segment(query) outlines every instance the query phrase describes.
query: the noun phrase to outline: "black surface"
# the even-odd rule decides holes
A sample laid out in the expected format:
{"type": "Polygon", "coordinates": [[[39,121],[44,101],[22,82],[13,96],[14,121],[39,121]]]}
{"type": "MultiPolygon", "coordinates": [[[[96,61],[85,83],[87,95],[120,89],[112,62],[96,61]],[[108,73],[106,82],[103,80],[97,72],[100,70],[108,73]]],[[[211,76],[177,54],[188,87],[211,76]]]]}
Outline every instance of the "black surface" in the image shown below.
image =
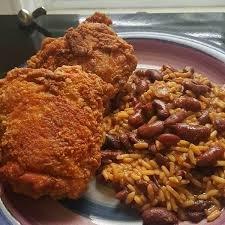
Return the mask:
{"type": "Polygon", "coordinates": [[[14,67],[20,65],[25,62],[25,60],[35,53],[35,50],[33,42],[32,35],[31,34],[20,29],[18,25],[17,18],[16,16],[0,16],[0,33],[1,31],[0,40],[0,72],[1,74],[14,67]]]}
{"type": "MultiPolygon", "coordinates": [[[[111,15],[114,22],[114,27],[117,32],[142,31],[156,31],[173,33],[178,34],[185,34],[210,43],[225,50],[225,13],[200,13],[192,14],[194,13],[178,14],[156,14],[138,13],[136,14],[117,14],[111,15]]],[[[0,29],[1,33],[0,38],[0,73],[2,74],[16,66],[20,66],[22,64],[37,51],[44,36],[51,36],[55,37],[63,35],[63,34],[68,27],[75,26],[84,19],[84,16],[76,15],[49,15],[40,17],[36,22],[38,24],[26,29],[19,26],[17,16],[2,16],[0,18],[0,29]]]]}

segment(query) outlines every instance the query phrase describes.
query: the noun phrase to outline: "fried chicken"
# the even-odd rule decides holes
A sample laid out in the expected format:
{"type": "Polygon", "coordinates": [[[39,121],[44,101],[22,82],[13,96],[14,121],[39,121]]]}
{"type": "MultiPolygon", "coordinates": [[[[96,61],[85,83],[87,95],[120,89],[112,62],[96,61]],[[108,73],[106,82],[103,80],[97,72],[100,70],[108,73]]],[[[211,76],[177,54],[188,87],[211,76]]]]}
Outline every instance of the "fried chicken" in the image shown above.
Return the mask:
{"type": "Polygon", "coordinates": [[[132,46],[118,36],[109,26],[113,22],[104,14],[96,13],[88,18],[76,28],[69,28],[63,37],[57,38],[48,38],[44,40],[40,51],[27,62],[28,67],[33,68],[46,68],[53,71],[58,67],[64,65],[81,65],[84,70],[88,72],[94,73],[101,77],[105,81],[114,85],[115,89],[115,92],[122,89],[128,78],[136,68],[137,60],[134,54],[134,50],[132,46]]]}
{"type": "Polygon", "coordinates": [[[101,155],[100,150],[103,132],[101,127],[104,104],[111,96],[113,86],[105,82],[95,74],[89,74],[83,71],[80,66],[64,66],[53,71],[45,69],[17,68],[7,73],[6,78],[0,81],[0,104],[1,112],[0,135],[1,139],[0,148],[1,161],[0,166],[0,180],[9,184],[15,192],[21,193],[36,198],[46,195],[56,198],[68,197],[71,198],[78,198],[86,190],[88,183],[100,164],[101,155]]]}

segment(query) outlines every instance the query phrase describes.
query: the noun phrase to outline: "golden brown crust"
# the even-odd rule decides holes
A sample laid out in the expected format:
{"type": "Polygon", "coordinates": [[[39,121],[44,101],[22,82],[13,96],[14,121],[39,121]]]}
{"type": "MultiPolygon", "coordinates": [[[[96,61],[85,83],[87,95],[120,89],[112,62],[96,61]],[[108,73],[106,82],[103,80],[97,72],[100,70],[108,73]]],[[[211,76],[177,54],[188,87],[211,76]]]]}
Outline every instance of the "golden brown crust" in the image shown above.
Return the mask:
{"type": "Polygon", "coordinates": [[[112,20],[103,13],[97,12],[96,11],[93,15],[85,19],[87,20],[84,21],[94,23],[103,23],[107,25],[108,26],[110,26],[112,24],[112,20]]]}
{"type": "Polygon", "coordinates": [[[62,67],[53,72],[43,69],[15,69],[9,72],[7,76],[2,83],[0,91],[1,123],[1,143],[0,147],[1,151],[0,177],[2,181],[9,183],[15,191],[21,193],[37,198],[44,195],[49,195],[54,198],[60,198],[64,197],[77,198],[86,190],[89,181],[100,164],[100,147],[102,139],[102,131],[101,127],[102,119],[102,114],[104,110],[103,103],[103,96],[106,101],[109,93],[112,87],[104,82],[97,75],[84,73],[78,65],[72,67],[62,67]]]}
{"type": "Polygon", "coordinates": [[[129,76],[135,69],[137,64],[137,60],[134,54],[134,50],[132,46],[122,39],[108,26],[110,22],[103,22],[109,20],[104,14],[104,16],[99,13],[92,16],[82,23],[76,28],[72,28],[68,29],[64,37],[58,38],[52,41],[48,41],[43,44],[41,50],[27,62],[29,68],[46,68],[53,71],[58,67],[64,65],[81,65],[84,70],[88,72],[94,73],[101,77],[104,81],[112,83],[116,89],[118,88],[122,88],[129,76]]]}
{"type": "Polygon", "coordinates": [[[45,38],[42,42],[42,44],[41,48],[43,48],[48,44],[49,44],[55,40],[56,40],[56,38],[49,37],[45,38]]]}

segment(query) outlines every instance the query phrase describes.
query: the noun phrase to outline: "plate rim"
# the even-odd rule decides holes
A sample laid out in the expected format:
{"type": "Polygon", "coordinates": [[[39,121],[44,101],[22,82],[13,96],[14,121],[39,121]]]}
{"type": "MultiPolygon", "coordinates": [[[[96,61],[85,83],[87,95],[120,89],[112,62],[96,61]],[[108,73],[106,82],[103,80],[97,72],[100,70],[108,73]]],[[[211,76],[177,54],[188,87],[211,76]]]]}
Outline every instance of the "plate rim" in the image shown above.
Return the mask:
{"type": "Polygon", "coordinates": [[[22,225],[12,214],[10,211],[11,210],[8,210],[6,206],[3,202],[1,198],[0,199],[0,221],[2,225],[22,225]]]}
{"type": "MultiPolygon", "coordinates": [[[[200,40],[197,38],[191,37],[185,34],[179,35],[173,33],[166,32],[168,33],[162,32],[151,31],[145,32],[136,32],[131,31],[127,32],[118,32],[117,35],[125,39],[148,39],[162,41],[172,42],[172,43],[190,47],[191,48],[195,49],[208,55],[215,58],[223,63],[225,63],[225,49],[221,48],[210,42],[200,40]]],[[[0,199],[0,222],[3,222],[4,225],[7,224],[17,225],[21,225],[21,224],[11,213],[4,204],[1,198],[0,199]]]]}
{"type": "Polygon", "coordinates": [[[181,35],[177,35],[171,32],[166,32],[168,33],[162,32],[158,32],[154,31],[148,32],[142,31],[144,32],[134,32],[130,31],[132,32],[118,32],[119,36],[125,39],[148,39],[162,41],[172,42],[172,43],[190,47],[191,48],[195,49],[217,59],[224,63],[225,63],[225,49],[219,47],[212,43],[208,41],[203,40],[205,41],[200,40],[197,38],[191,37],[187,35],[183,34],[181,35]]]}

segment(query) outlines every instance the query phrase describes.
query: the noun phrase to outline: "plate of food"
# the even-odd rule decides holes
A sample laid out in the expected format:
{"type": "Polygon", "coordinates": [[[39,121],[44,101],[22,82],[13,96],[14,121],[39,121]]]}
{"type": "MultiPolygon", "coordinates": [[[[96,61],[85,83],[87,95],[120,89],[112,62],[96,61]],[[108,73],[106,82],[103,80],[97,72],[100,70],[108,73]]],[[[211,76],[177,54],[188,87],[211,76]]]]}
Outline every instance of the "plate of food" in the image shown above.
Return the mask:
{"type": "Polygon", "coordinates": [[[0,178],[1,182],[0,217],[1,224],[26,225],[140,225],[189,225],[193,223],[202,224],[225,224],[223,209],[225,202],[225,89],[224,84],[225,54],[221,49],[188,37],[155,32],[127,33],[116,34],[110,27],[112,20],[102,13],[95,13],[75,28],[69,28],[63,37],[55,38],[46,38],[37,54],[29,59],[24,68],[16,68],[8,72],[5,78],[0,81],[1,135],[1,151],[0,178]]]}

